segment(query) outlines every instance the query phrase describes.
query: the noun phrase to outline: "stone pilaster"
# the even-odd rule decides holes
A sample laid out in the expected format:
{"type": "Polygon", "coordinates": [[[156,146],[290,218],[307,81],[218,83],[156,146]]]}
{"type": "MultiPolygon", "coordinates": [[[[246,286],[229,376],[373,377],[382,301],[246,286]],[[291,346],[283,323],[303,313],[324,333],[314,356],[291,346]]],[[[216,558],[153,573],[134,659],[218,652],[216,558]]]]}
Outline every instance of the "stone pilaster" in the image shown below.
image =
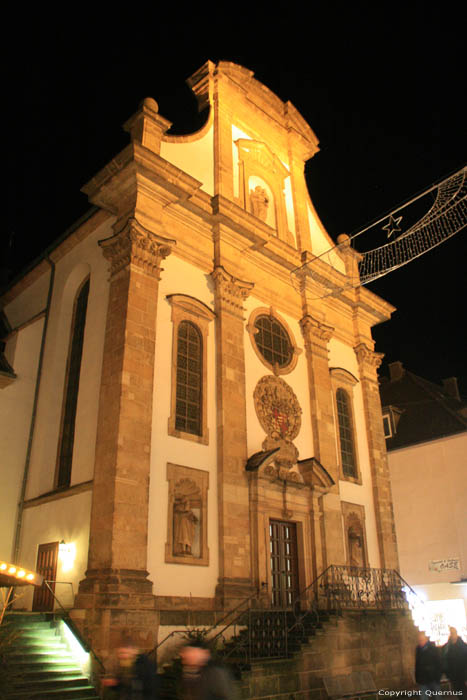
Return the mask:
{"type": "Polygon", "coordinates": [[[362,342],[354,348],[358,360],[363,399],[373,486],[373,492],[377,533],[380,553],[381,567],[398,569],[399,566],[390,480],[383,427],[383,423],[377,375],[377,369],[381,363],[384,354],[374,352],[362,342]]]}
{"type": "Polygon", "coordinates": [[[328,471],[335,483],[330,492],[321,498],[321,511],[322,517],[320,533],[316,532],[315,547],[320,544],[317,540],[318,534],[324,538],[323,551],[321,559],[323,566],[345,563],[345,554],[342,530],[342,520],[338,487],[339,473],[336,455],[336,437],[333,406],[333,395],[328,358],[328,344],[334,329],[307,314],[300,321],[305,344],[305,349],[307,361],[311,419],[313,436],[314,456],[328,471]]]}
{"type": "Polygon", "coordinates": [[[134,219],[129,219],[113,236],[100,242],[104,256],[110,261],[110,285],[104,348],[97,435],[88,563],[85,579],[80,584],[73,616],[91,641],[95,650],[104,656],[117,640],[123,629],[130,630],[142,648],[153,647],[157,626],[152,584],[147,578],[147,535],[156,315],[161,261],[170,253],[172,242],[144,228],[134,219]]]}
{"type": "Polygon", "coordinates": [[[217,383],[218,494],[219,510],[219,580],[216,596],[227,605],[250,594],[252,589],[249,489],[245,468],[247,455],[245,367],[244,352],[244,311],[243,304],[254,285],[231,276],[222,266],[216,266],[212,274],[215,287],[217,383]]]}
{"type": "Polygon", "coordinates": [[[305,347],[308,371],[311,416],[314,452],[314,456],[326,469],[337,484],[338,472],[336,457],[335,436],[332,389],[328,358],[328,343],[333,333],[333,328],[318,321],[307,313],[300,321],[305,347]]]}

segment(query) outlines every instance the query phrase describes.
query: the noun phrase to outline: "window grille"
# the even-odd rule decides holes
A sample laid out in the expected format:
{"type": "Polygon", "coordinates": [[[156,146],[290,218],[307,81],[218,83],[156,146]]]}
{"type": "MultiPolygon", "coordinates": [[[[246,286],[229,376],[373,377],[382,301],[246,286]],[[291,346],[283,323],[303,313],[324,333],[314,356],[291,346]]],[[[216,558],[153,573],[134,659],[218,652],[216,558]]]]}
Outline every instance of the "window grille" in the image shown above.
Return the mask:
{"type": "Polygon", "coordinates": [[[339,388],[336,393],[336,398],[338,418],[340,442],[340,446],[342,465],[344,476],[357,478],[357,473],[354,444],[354,440],[352,420],[349,396],[343,389],[339,388]]]}
{"type": "Polygon", "coordinates": [[[270,316],[262,315],[256,319],[255,324],[256,331],[255,340],[258,350],[267,362],[273,366],[277,364],[281,368],[285,367],[291,362],[293,350],[289,337],[283,326],[274,318],[270,316]]]}
{"type": "Polygon", "coordinates": [[[188,321],[182,321],[179,325],[177,339],[177,362],[176,385],[176,410],[175,429],[196,435],[202,435],[201,417],[202,413],[202,338],[199,329],[192,323],[188,321]]]}

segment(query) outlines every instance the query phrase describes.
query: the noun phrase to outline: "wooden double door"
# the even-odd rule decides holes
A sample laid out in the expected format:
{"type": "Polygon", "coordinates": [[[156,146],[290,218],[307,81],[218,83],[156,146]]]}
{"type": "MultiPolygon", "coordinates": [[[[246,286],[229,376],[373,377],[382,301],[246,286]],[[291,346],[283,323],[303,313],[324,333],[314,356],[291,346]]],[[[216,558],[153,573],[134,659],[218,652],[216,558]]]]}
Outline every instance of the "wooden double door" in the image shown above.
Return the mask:
{"type": "Polygon", "coordinates": [[[269,526],[270,532],[270,550],[271,572],[271,603],[274,608],[287,608],[292,606],[299,593],[298,563],[297,548],[297,528],[295,523],[281,520],[270,520],[269,526]]]}

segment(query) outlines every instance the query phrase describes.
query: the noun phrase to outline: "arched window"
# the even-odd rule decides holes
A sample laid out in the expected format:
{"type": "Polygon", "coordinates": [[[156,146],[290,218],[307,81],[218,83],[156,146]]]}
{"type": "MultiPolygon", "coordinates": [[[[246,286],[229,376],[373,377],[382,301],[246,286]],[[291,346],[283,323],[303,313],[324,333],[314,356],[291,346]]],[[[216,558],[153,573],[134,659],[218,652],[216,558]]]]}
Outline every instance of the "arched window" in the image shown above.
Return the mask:
{"type": "Polygon", "coordinates": [[[87,279],[81,287],[75,300],[69,347],[68,363],[65,382],[64,402],[62,416],[62,426],[58,452],[56,487],[61,488],[70,486],[77,405],[86,316],[89,291],[89,279],[87,279]]]}
{"type": "Polygon", "coordinates": [[[348,394],[343,388],[338,388],[336,394],[336,398],[339,432],[342,467],[344,476],[356,478],[358,477],[355,453],[354,438],[350,399],[348,394]]]}
{"type": "Polygon", "coordinates": [[[175,428],[180,431],[200,436],[202,435],[202,387],[203,359],[202,336],[197,326],[189,321],[183,321],[178,325],[177,342],[176,402],[175,428]]]}

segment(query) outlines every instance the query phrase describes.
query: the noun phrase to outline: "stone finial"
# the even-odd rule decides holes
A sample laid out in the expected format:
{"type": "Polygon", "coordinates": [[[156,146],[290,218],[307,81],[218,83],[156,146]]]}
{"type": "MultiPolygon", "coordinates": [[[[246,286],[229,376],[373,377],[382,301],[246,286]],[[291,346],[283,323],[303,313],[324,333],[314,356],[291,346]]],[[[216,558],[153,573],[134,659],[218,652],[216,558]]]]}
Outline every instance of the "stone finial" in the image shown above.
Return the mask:
{"type": "Polygon", "coordinates": [[[454,398],[460,401],[460,396],[458,386],[458,382],[457,377],[450,377],[442,380],[443,388],[445,393],[454,398]]]}
{"type": "Polygon", "coordinates": [[[360,279],[358,264],[363,258],[363,255],[351,247],[351,239],[347,234],[343,233],[338,236],[337,241],[338,245],[337,250],[341,257],[344,261],[346,269],[346,274],[353,280],[353,284],[358,286],[360,279]]]}
{"type": "Polygon", "coordinates": [[[138,111],[123,125],[124,130],[130,133],[132,142],[136,142],[155,153],[159,154],[162,136],[170,127],[172,124],[158,113],[159,109],[157,102],[151,97],[146,97],[140,104],[138,111]]]}
{"type": "Polygon", "coordinates": [[[397,361],[395,362],[389,363],[390,381],[396,381],[400,379],[404,376],[405,370],[401,361],[397,361]]]}

